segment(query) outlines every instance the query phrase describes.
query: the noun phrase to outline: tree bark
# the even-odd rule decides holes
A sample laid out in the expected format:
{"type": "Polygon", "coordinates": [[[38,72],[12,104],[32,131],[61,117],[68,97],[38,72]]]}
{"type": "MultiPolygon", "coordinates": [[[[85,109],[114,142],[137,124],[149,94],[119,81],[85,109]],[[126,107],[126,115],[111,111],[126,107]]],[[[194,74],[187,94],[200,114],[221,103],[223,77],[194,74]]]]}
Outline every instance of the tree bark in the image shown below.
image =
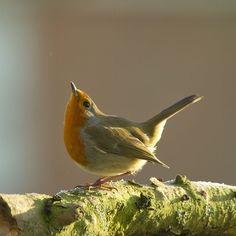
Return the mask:
{"type": "Polygon", "coordinates": [[[0,194],[0,236],[5,235],[23,235],[27,236],[62,235],[84,235],[88,236],[131,235],[135,236],[148,235],[159,235],[163,236],[180,235],[223,235],[232,236],[236,235],[236,187],[227,185],[207,182],[193,182],[189,180],[184,176],[177,176],[175,180],[171,180],[166,182],[162,182],[154,178],[150,178],[151,186],[141,185],[132,181],[121,181],[110,183],[109,188],[95,189],[87,189],[79,188],[66,191],[62,191],[53,196],[32,193],[23,195],[13,194],[0,194]]]}

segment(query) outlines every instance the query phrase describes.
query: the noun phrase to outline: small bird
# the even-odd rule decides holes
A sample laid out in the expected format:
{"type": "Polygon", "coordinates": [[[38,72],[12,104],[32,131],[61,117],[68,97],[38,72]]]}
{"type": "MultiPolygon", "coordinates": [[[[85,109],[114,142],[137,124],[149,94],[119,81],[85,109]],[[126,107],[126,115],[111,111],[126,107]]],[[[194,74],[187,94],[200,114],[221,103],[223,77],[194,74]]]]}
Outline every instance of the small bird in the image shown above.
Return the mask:
{"type": "Polygon", "coordinates": [[[155,152],[156,146],[161,137],[165,125],[167,120],[188,106],[202,99],[202,97],[197,95],[193,95],[186,97],[144,122],[138,123],[116,116],[106,114],[99,110],[95,103],[88,94],[77,88],[72,81],[71,86],[72,92],[65,111],[64,130],[64,142],[70,156],[83,170],[100,177],[96,182],[90,185],[96,187],[100,186],[106,182],[116,178],[138,172],[147,162],[158,163],[164,167],[169,168],[168,166],[157,158],[155,152]]]}

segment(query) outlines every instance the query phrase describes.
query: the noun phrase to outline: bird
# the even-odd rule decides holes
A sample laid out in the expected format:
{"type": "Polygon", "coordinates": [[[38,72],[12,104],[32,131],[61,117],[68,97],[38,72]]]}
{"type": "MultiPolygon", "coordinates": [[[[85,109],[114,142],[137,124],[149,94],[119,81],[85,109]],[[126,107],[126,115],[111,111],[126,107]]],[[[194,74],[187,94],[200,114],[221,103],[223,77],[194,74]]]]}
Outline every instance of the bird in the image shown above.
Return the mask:
{"type": "Polygon", "coordinates": [[[177,102],[146,121],[142,122],[135,122],[118,116],[106,114],[101,111],[89,95],[85,92],[77,88],[73,81],[71,84],[71,93],[66,108],[64,118],[64,141],[68,154],[82,170],[99,177],[100,178],[88,186],[98,187],[116,178],[137,173],[147,162],[156,163],[168,169],[169,166],[157,158],[155,152],[157,144],[162,136],[163,130],[167,120],[190,105],[201,100],[204,97],[195,94],[186,97],[177,102]]]}

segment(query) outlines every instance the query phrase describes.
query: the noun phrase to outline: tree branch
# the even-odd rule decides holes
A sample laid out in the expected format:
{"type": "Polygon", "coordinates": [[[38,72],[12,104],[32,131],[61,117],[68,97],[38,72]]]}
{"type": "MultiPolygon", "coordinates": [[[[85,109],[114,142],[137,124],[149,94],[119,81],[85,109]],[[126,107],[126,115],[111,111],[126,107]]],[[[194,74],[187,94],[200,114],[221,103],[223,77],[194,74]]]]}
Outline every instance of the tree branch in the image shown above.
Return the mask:
{"type": "Polygon", "coordinates": [[[62,191],[53,196],[38,194],[15,195],[1,194],[0,205],[0,235],[23,235],[27,236],[38,235],[99,235],[103,236],[114,235],[169,235],[223,235],[232,236],[236,235],[236,187],[227,185],[207,182],[192,182],[183,176],[177,176],[175,180],[168,181],[164,183],[154,178],[150,179],[152,185],[148,186],[141,185],[131,181],[121,181],[109,184],[114,190],[96,189],[85,190],[81,188],[67,191],[62,191]]]}

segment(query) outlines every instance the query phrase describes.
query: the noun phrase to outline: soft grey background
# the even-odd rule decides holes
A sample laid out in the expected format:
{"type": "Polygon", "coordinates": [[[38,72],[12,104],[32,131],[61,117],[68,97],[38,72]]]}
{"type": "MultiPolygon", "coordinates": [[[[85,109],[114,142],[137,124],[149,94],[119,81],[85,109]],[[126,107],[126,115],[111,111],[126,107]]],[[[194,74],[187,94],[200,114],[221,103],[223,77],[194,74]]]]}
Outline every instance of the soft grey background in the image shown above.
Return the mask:
{"type": "Polygon", "coordinates": [[[230,1],[133,1],[104,1],[52,1],[46,4],[37,4],[27,1],[19,3],[0,1],[0,169],[0,192],[18,193],[35,191],[39,192],[52,193],[81,184],[93,181],[97,178],[85,173],[77,167],[67,154],[63,142],[63,119],[65,106],[70,93],[69,81],[73,80],[78,87],[88,92],[104,112],[114,114],[138,121],[143,121],[184,96],[197,93],[205,96],[204,100],[179,114],[167,123],[163,137],[158,147],[158,157],[170,166],[170,170],[149,163],[134,179],[145,184],[151,176],[162,177],[166,179],[174,178],[178,174],[184,174],[194,180],[202,180],[235,184],[235,160],[236,106],[236,1],[230,1]]]}

